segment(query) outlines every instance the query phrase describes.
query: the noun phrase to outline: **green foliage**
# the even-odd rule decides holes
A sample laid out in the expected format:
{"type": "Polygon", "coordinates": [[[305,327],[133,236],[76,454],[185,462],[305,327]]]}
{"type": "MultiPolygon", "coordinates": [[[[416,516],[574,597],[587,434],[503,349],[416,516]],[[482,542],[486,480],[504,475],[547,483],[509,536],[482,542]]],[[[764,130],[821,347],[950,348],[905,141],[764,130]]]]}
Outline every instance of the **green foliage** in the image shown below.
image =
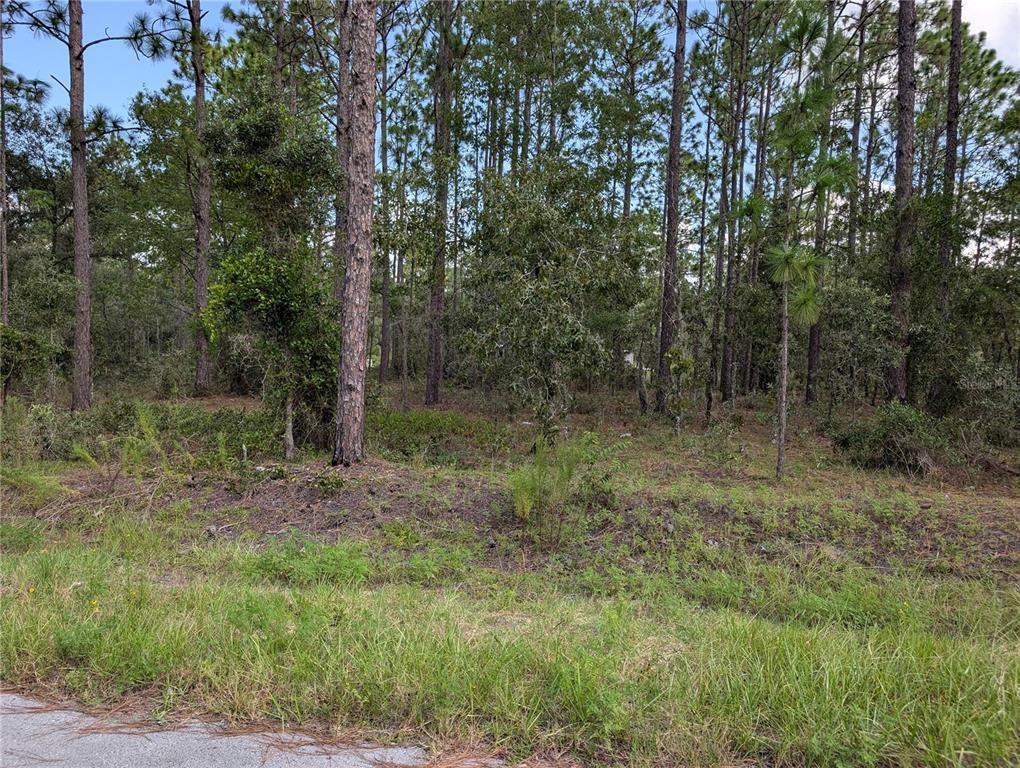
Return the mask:
{"type": "Polygon", "coordinates": [[[695,371],[695,360],[686,347],[686,338],[684,337],[668,351],[667,359],[670,371],[670,385],[667,394],[667,407],[670,414],[678,421],[690,412],[694,405],[693,394],[695,371]]]}
{"type": "Polygon", "coordinates": [[[460,338],[463,374],[532,407],[541,418],[554,423],[568,409],[569,383],[604,359],[606,345],[593,328],[594,313],[616,309],[635,288],[632,269],[637,265],[620,254],[612,237],[612,226],[589,186],[593,181],[578,169],[552,161],[524,175],[519,184],[510,179],[492,179],[484,193],[491,204],[486,206],[480,226],[485,246],[477,252],[469,275],[471,292],[487,299],[471,303],[460,338]]]}
{"type": "Polygon", "coordinates": [[[826,286],[824,292],[826,310],[821,320],[824,343],[821,347],[820,375],[827,383],[829,393],[833,401],[838,402],[851,399],[855,393],[883,386],[885,373],[898,359],[900,352],[893,342],[894,332],[888,298],[867,285],[851,281],[842,280],[826,286]]]}
{"type": "Polygon", "coordinates": [[[836,446],[851,461],[863,467],[896,469],[910,473],[928,474],[935,470],[946,454],[949,445],[942,425],[932,417],[911,406],[897,403],[887,403],[879,408],[873,417],[856,421],[847,427],[836,439],[836,446]]]}
{"type": "Polygon", "coordinates": [[[123,448],[128,463],[139,464],[148,459],[180,453],[213,454],[222,458],[224,454],[237,458],[245,451],[251,457],[270,454],[278,441],[279,423],[270,411],[233,408],[209,410],[195,404],[159,403],[124,400],[113,400],[100,403],[87,411],[68,412],[46,405],[34,405],[27,411],[12,398],[4,415],[4,428],[0,434],[0,443],[5,457],[21,461],[44,460],[83,460],[88,462],[105,457],[115,461],[123,448]]]}
{"type": "Polygon", "coordinates": [[[455,411],[421,410],[399,411],[379,408],[369,410],[366,416],[366,440],[373,450],[401,458],[420,458],[439,463],[460,462],[476,455],[492,457],[506,449],[506,435],[488,419],[463,414],[455,411]]]}
{"type": "Polygon", "coordinates": [[[56,347],[43,338],[35,334],[19,330],[7,324],[0,323],[0,385],[5,393],[11,386],[19,381],[28,380],[46,370],[47,366],[52,364],[58,352],[56,347]]]}
{"type": "Polygon", "coordinates": [[[602,446],[596,433],[587,432],[582,437],[550,445],[541,435],[536,441],[532,461],[515,468],[507,474],[516,517],[526,521],[534,521],[542,534],[559,540],[564,520],[570,506],[583,513],[593,507],[609,503],[613,496],[612,477],[620,465],[613,455],[620,450],[620,445],[602,446]]]}
{"type": "Polygon", "coordinates": [[[68,492],[58,478],[29,464],[18,466],[8,461],[0,465],[0,488],[17,491],[17,496],[11,504],[16,508],[24,504],[34,510],[59,497],[68,492]]]}

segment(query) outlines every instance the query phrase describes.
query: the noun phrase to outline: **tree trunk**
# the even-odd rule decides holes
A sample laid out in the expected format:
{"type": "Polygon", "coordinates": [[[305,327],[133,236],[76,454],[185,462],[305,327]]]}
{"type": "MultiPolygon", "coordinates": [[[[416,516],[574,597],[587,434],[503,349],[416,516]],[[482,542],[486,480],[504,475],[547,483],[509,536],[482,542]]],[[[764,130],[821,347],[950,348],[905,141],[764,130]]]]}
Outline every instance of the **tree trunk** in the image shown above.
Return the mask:
{"type": "Polygon", "coordinates": [[[70,104],[70,136],[73,222],[73,267],[75,283],[75,310],[73,336],[73,373],[71,406],[73,410],[88,409],[92,403],[91,288],[91,268],[84,113],[84,60],[82,44],[82,0],[68,0],[69,24],[70,104]]]}
{"type": "Polygon", "coordinates": [[[951,34],[947,102],[946,137],[943,182],[943,214],[944,218],[939,245],[939,260],[941,272],[940,291],[940,311],[943,318],[947,318],[949,303],[949,281],[956,236],[956,226],[954,214],[954,186],[956,167],[959,115],[959,89],[961,62],[961,0],[953,0],[951,8],[951,34]]]}
{"type": "Polygon", "coordinates": [[[856,73],[852,117],[851,140],[851,160],[853,164],[853,175],[849,194],[847,256],[848,266],[854,262],[856,257],[860,186],[859,178],[860,160],[860,138],[863,102],[863,81],[866,44],[866,31],[868,15],[868,0],[862,0],[857,32],[858,39],[857,46],[856,73]]]}
{"type": "MultiPolygon", "coordinates": [[[[878,96],[878,87],[874,79],[870,85],[870,98],[868,128],[868,138],[865,153],[865,162],[862,197],[861,203],[862,221],[868,222],[870,217],[871,205],[872,172],[877,142],[877,120],[876,116],[878,96]]],[[[860,249],[862,258],[868,247],[868,229],[859,226],[860,249]]]]}
{"type": "Polygon", "coordinates": [[[388,91],[388,29],[382,38],[380,112],[380,156],[382,176],[380,210],[384,237],[382,241],[382,258],[383,270],[381,286],[380,364],[378,373],[380,384],[385,381],[390,372],[391,359],[391,271],[389,249],[389,233],[390,229],[389,210],[388,133],[387,95],[388,91]]]}
{"type": "Polygon", "coordinates": [[[285,0],[276,0],[276,5],[274,25],[275,56],[273,74],[273,80],[276,92],[282,101],[284,90],[283,76],[285,65],[284,57],[285,37],[285,25],[286,13],[285,0]]]}
{"type": "MultiPolygon", "coordinates": [[[[731,114],[730,129],[731,155],[734,159],[730,169],[730,199],[735,210],[740,210],[740,190],[742,186],[738,188],[738,180],[742,179],[745,161],[746,81],[745,71],[748,51],[746,26],[749,9],[747,2],[733,5],[734,22],[733,27],[740,40],[740,55],[735,103],[731,106],[735,108],[731,114]]],[[[740,254],[737,247],[736,218],[731,216],[728,222],[728,234],[724,307],[722,353],[720,386],[721,400],[725,402],[733,399],[734,338],[736,315],[734,296],[739,277],[739,262],[740,254]]]]}
{"type": "MultiPolygon", "coordinates": [[[[820,356],[821,325],[816,321],[809,327],[809,336],[805,393],[805,402],[809,404],[814,403],[817,398],[818,365],[820,356]]],[[[825,225],[827,190],[816,191],[815,202],[815,218],[814,251],[820,258],[825,250],[825,225]]],[[[825,57],[822,68],[822,75],[824,86],[828,93],[832,89],[831,78],[832,59],[828,53],[835,30],[835,0],[827,0],[827,22],[825,44],[825,57]]],[[[827,163],[829,156],[832,126],[833,97],[829,97],[824,117],[818,157],[820,165],[827,163]]]]}
{"type": "Polygon", "coordinates": [[[787,419],[787,390],[788,368],[789,334],[789,315],[788,308],[789,282],[783,281],[781,288],[781,316],[780,321],[781,339],[777,391],[777,452],[776,479],[779,484],[783,481],[785,473],[785,439],[787,419]]]}
{"type": "MultiPolygon", "coordinates": [[[[9,296],[10,292],[7,232],[8,205],[6,167],[6,91],[0,83],[0,324],[9,324],[9,296]]],[[[0,73],[4,73],[3,42],[3,34],[0,28],[0,73]]],[[[0,24],[4,20],[5,0],[0,0],[0,24]]]]}
{"type": "Polygon", "coordinates": [[[887,398],[906,402],[907,394],[907,360],[909,349],[910,304],[911,296],[911,263],[913,255],[914,225],[913,196],[914,112],[916,84],[914,66],[916,23],[914,0],[899,0],[897,43],[898,61],[895,187],[895,225],[894,244],[890,267],[891,297],[891,312],[896,327],[902,359],[887,372],[887,398]]]}
{"type": "Polygon", "coordinates": [[[196,135],[200,144],[195,163],[197,180],[193,188],[192,206],[195,223],[195,283],[196,357],[195,394],[202,395],[208,393],[211,382],[209,350],[209,339],[202,321],[202,315],[208,303],[211,189],[211,178],[204,145],[206,122],[204,52],[204,41],[201,26],[201,0],[189,0],[188,9],[191,26],[191,60],[195,89],[194,102],[196,135]]]}
{"type": "Polygon", "coordinates": [[[371,283],[374,176],[376,71],[375,51],[376,0],[361,0],[351,6],[352,65],[350,123],[350,159],[348,183],[348,251],[342,298],[342,340],[336,412],[336,437],[332,463],[348,466],[364,457],[365,386],[368,346],[369,303],[371,283]]]}
{"type": "Polygon", "coordinates": [[[434,83],[435,93],[434,162],[436,180],[435,201],[435,245],[432,264],[428,324],[428,346],[425,399],[425,406],[438,405],[443,367],[443,321],[448,213],[448,185],[450,158],[450,127],[449,120],[452,103],[451,75],[452,71],[451,31],[452,17],[452,0],[439,0],[439,46],[434,83]]]}
{"type": "MultiPolygon", "coordinates": [[[[768,146],[768,138],[774,71],[774,62],[770,62],[762,84],[762,93],[760,99],[756,141],[755,168],[752,187],[752,196],[756,198],[761,196],[764,185],[768,146]]],[[[754,375],[754,334],[748,333],[746,341],[746,345],[744,353],[742,390],[746,393],[752,390],[754,375]]],[[[749,283],[757,282],[759,273],[762,242],[762,233],[755,228],[753,235],[749,257],[748,274],[749,283]]]]}
{"type": "Polygon", "coordinates": [[[285,401],[285,418],[283,438],[284,452],[284,459],[289,461],[293,459],[295,451],[295,446],[293,429],[294,419],[294,400],[293,391],[288,388],[285,401]]]}
{"type": "Polygon", "coordinates": [[[727,219],[729,215],[728,186],[729,169],[731,160],[729,155],[730,143],[726,137],[722,136],[722,152],[720,194],[718,213],[718,226],[714,275],[712,323],[710,337],[710,374],[706,380],[705,393],[706,401],[705,414],[706,422],[711,422],[714,392],[719,383],[721,318],[722,318],[723,267],[726,250],[727,219]]]}
{"type": "Polygon", "coordinates": [[[699,304],[702,296],[704,281],[704,270],[706,253],[707,225],[706,220],[708,196],[711,175],[710,170],[711,150],[712,104],[710,100],[706,109],[705,126],[705,134],[704,169],[700,208],[699,245],[698,279],[697,278],[696,294],[699,304]]]}
{"type": "Polygon", "coordinates": [[[679,248],[678,244],[679,228],[678,216],[683,105],[683,88],[685,52],[687,0],[678,0],[676,8],[676,25],[670,123],[665,196],[665,237],[659,347],[657,366],[656,411],[666,413],[671,374],[669,364],[669,353],[673,346],[677,328],[678,298],[679,294],[677,261],[679,248]]]}
{"type": "Polygon", "coordinates": [[[346,221],[347,203],[346,199],[349,186],[349,133],[351,74],[350,68],[351,22],[350,3],[343,0],[337,0],[335,7],[335,18],[337,27],[338,49],[335,114],[335,132],[336,160],[339,171],[339,183],[334,199],[334,268],[333,297],[337,302],[342,298],[344,273],[347,256],[347,225],[346,221]]]}

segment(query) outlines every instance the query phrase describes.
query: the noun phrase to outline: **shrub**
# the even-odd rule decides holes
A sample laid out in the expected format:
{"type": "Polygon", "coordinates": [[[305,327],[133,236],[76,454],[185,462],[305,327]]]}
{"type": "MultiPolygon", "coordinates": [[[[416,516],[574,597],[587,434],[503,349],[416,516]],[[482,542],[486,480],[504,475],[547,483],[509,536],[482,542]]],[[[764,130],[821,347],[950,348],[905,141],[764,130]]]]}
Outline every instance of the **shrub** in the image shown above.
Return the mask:
{"type": "Polygon", "coordinates": [[[880,407],[871,418],[856,421],[836,436],[835,446],[853,463],[866,468],[890,468],[912,473],[928,474],[949,458],[948,443],[943,426],[938,420],[910,406],[897,403],[889,403],[880,407]]]}
{"type": "Polygon", "coordinates": [[[558,539],[568,507],[581,510],[612,504],[613,495],[612,478],[620,463],[611,457],[621,445],[602,447],[596,434],[588,432],[578,439],[552,446],[541,437],[536,441],[533,461],[511,470],[508,478],[515,514],[522,520],[535,521],[544,534],[554,533],[558,539]]]}
{"type": "Polygon", "coordinates": [[[0,432],[0,447],[6,460],[79,460],[87,454],[105,461],[108,454],[119,454],[124,447],[132,459],[183,452],[213,452],[238,456],[244,447],[249,456],[272,453],[277,448],[280,429],[277,417],[269,411],[228,408],[210,411],[194,404],[154,403],[126,400],[103,402],[86,411],[70,412],[58,410],[51,405],[36,404],[27,410],[12,397],[3,416],[3,428],[0,432]]]}

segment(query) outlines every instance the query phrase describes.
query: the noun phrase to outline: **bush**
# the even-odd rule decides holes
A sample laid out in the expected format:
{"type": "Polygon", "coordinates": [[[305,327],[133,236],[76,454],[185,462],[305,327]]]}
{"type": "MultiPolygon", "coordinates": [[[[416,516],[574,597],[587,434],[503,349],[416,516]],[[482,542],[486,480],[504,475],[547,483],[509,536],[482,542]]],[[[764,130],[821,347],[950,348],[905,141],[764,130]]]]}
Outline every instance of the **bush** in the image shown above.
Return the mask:
{"type": "Polygon", "coordinates": [[[612,477],[620,463],[610,456],[619,449],[619,445],[602,447],[596,434],[588,432],[579,439],[552,446],[541,437],[536,441],[533,461],[512,470],[507,477],[516,516],[523,520],[535,522],[544,534],[553,536],[558,540],[568,507],[584,511],[596,506],[612,505],[613,497],[612,477]]]}
{"type": "Polygon", "coordinates": [[[836,437],[835,445],[852,463],[868,468],[890,468],[912,473],[928,474],[934,471],[939,464],[949,459],[949,446],[944,427],[938,420],[910,406],[897,403],[889,403],[880,407],[872,417],[854,422],[836,437]]]}
{"type": "Polygon", "coordinates": [[[12,397],[3,416],[0,445],[5,460],[25,461],[40,460],[75,460],[86,454],[104,459],[112,447],[144,448],[144,452],[165,454],[214,451],[239,456],[244,448],[250,457],[276,451],[281,430],[276,416],[265,410],[248,410],[229,408],[209,411],[197,405],[118,400],[101,403],[86,411],[71,412],[55,409],[52,405],[36,404],[26,409],[12,397]]]}

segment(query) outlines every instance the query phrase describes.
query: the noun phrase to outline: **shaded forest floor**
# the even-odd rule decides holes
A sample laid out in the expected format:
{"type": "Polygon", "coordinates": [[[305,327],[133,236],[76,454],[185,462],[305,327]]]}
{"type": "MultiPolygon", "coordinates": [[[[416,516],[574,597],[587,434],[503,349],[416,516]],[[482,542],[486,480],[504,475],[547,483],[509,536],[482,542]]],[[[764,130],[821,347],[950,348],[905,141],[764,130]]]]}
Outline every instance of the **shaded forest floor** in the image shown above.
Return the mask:
{"type": "MultiPolygon", "coordinates": [[[[452,392],[444,411],[398,411],[396,390],[388,389],[368,420],[369,460],[354,468],[331,468],[316,454],[288,464],[267,459],[243,461],[212,448],[182,456],[169,449],[145,463],[62,462],[10,464],[4,472],[0,659],[4,684],[99,705],[141,696],[157,720],[205,712],[240,722],[271,720],[377,739],[421,740],[438,752],[468,746],[517,760],[533,756],[612,764],[769,765],[987,764],[1012,759],[1020,752],[1020,488],[1016,477],[965,468],[929,478],[855,469],[842,462],[806,420],[792,422],[788,482],[780,488],[772,480],[771,414],[747,404],[723,408],[717,426],[675,431],[661,420],[631,417],[632,404],[604,394],[581,398],[561,440],[596,434],[598,491],[576,495],[543,517],[517,518],[508,473],[530,461],[535,427],[519,416],[491,413],[477,394],[452,392]]],[[[252,407],[223,397],[206,408],[252,407]]]]}

